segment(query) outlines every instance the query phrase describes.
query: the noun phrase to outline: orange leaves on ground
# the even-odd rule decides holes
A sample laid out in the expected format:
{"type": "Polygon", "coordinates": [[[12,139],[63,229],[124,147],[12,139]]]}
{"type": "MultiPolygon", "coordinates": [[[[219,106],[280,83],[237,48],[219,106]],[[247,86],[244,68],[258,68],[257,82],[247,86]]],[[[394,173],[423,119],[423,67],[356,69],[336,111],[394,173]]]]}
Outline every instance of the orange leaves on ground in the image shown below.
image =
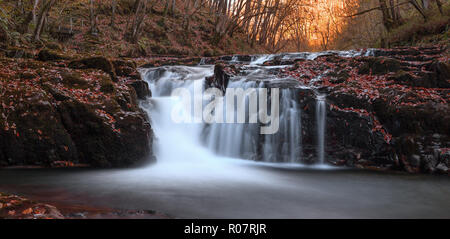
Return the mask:
{"type": "Polygon", "coordinates": [[[33,209],[31,208],[29,208],[24,210],[23,209],[22,214],[23,214],[27,215],[32,213],[33,211],[33,209]]]}

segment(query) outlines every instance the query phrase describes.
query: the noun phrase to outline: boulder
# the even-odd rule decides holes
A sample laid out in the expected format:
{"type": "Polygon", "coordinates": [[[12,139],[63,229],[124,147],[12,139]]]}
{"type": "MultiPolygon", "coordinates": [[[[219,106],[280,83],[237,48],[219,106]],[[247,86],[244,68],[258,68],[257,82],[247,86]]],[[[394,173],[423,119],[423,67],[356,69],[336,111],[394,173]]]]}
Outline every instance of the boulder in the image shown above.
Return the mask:
{"type": "Polygon", "coordinates": [[[151,97],[151,93],[149,88],[148,83],[142,80],[134,80],[130,82],[127,84],[134,88],[135,92],[136,91],[137,98],[143,100],[147,98],[147,97],[151,97]]]}
{"type": "Polygon", "coordinates": [[[367,74],[371,73],[377,75],[385,74],[391,72],[396,72],[400,70],[401,69],[401,65],[399,61],[395,59],[380,57],[365,57],[361,59],[363,63],[359,68],[358,74],[367,74]]]}
{"type": "MultiPolygon", "coordinates": [[[[96,167],[118,167],[129,166],[141,160],[154,159],[151,147],[153,138],[153,133],[147,116],[138,106],[136,93],[133,87],[125,84],[130,78],[115,84],[105,72],[90,70],[75,70],[57,67],[53,64],[40,62],[40,67],[34,68],[27,68],[27,73],[34,77],[10,77],[15,75],[9,71],[10,75],[1,75],[2,93],[0,97],[0,151],[0,166],[35,165],[50,167],[70,167],[75,165],[84,164],[96,167]],[[9,80],[8,85],[2,85],[4,78],[9,80]],[[85,80],[81,75],[90,75],[89,80],[85,80]],[[42,67],[47,70],[41,72],[42,67]],[[28,81],[22,85],[21,81],[28,81]]],[[[16,64],[14,59],[4,58],[0,66],[6,67],[10,64],[16,64]]],[[[31,65],[27,59],[25,66],[31,65]]]]}
{"type": "Polygon", "coordinates": [[[116,82],[117,81],[117,77],[115,72],[114,67],[111,61],[104,57],[88,57],[90,58],[86,58],[78,60],[71,61],[68,65],[69,68],[76,69],[95,69],[102,70],[110,75],[112,80],[116,82]]]}
{"type": "Polygon", "coordinates": [[[44,49],[40,51],[37,56],[37,59],[41,61],[51,61],[64,60],[68,58],[66,57],[61,55],[55,51],[53,50],[48,49],[44,49]]]}
{"type": "Polygon", "coordinates": [[[435,77],[437,81],[436,87],[443,88],[450,88],[450,63],[448,62],[443,62],[435,61],[431,64],[430,68],[432,69],[430,69],[435,75],[435,77]]]}

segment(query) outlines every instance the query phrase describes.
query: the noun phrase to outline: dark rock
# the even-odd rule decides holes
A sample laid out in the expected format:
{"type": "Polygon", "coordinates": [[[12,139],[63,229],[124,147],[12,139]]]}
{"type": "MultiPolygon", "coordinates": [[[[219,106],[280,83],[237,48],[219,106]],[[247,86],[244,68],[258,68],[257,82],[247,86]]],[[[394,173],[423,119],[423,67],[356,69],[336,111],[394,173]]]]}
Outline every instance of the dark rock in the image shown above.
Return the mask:
{"type": "Polygon", "coordinates": [[[442,88],[450,88],[450,65],[449,63],[434,61],[431,66],[431,70],[435,73],[437,82],[437,87],[442,88]]]}
{"type": "Polygon", "coordinates": [[[128,84],[135,89],[138,99],[142,99],[140,100],[146,99],[146,98],[151,96],[151,93],[149,88],[148,83],[142,80],[135,80],[128,83],[128,84]]]}
{"type": "Polygon", "coordinates": [[[60,44],[54,42],[50,42],[46,44],[46,48],[57,51],[62,51],[62,48],[60,44]]]}
{"type": "Polygon", "coordinates": [[[100,82],[100,90],[103,92],[108,94],[109,93],[113,93],[115,89],[114,83],[109,79],[102,79],[100,82]]]}
{"type": "Polygon", "coordinates": [[[214,76],[210,78],[207,78],[207,81],[210,87],[214,87],[219,89],[223,91],[224,92],[228,85],[228,83],[232,75],[233,69],[229,68],[235,66],[229,66],[219,63],[215,65],[214,72],[214,76]]]}
{"type": "Polygon", "coordinates": [[[64,101],[58,108],[65,126],[78,148],[81,158],[80,162],[102,167],[123,166],[129,165],[135,163],[149,155],[152,135],[150,126],[145,119],[142,113],[122,113],[117,115],[117,122],[115,127],[121,130],[119,134],[114,132],[111,127],[105,124],[100,116],[96,113],[94,108],[76,101],[64,101]]]}
{"type": "Polygon", "coordinates": [[[4,45],[8,45],[9,41],[9,38],[7,30],[6,30],[2,24],[0,24],[0,44],[4,45]]]}
{"type": "Polygon", "coordinates": [[[63,83],[71,87],[80,88],[86,88],[88,83],[85,79],[82,78],[80,74],[72,72],[60,72],[61,75],[63,83]]]}
{"type": "Polygon", "coordinates": [[[19,78],[21,79],[30,80],[28,79],[33,79],[37,77],[38,77],[38,75],[34,73],[30,72],[23,72],[19,73],[19,78]]]}
{"type": "MultiPolygon", "coordinates": [[[[30,79],[34,84],[20,84],[20,78],[10,77],[10,81],[17,81],[17,87],[9,87],[0,97],[0,132],[0,166],[27,165],[36,165],[54,167],[68,167],[79,164],[85,164],[101,167],[113,167],[128,166],[141,160],[154,158],[151,147],[153,138],[153,134],[147,115],[138,107],[136,91],[130,86],[115,87],[119,84],[125,84],[125,80],[118,83],[113,83],[106,73],[85,70],[82,74],[96,74],[89,82],[81,77],[80,71],[62,70],[51,64],[40,62],[40,66],[35,68],[28,68],[32,75],[42,79],[30,79]],[[9,96],[20,96],[20,100],[11,101],[9,96]],[[90,90],[84,91],[72,91],[80,88],[90,90]],[[44,67],[46,71],[35,74],[44,67]],[[6,120],[3,115],[8,115],[6,120]],[[107,97],[101,96],[107,93],[107,97]]],[[[3,59],[7,62],[14,59],[3,59]]],[[[32,63],[26,62],[25,67],[32,63]]]]}
{"type": "Polygon", "coordinates": [[[38,54],[37,59],[41,61],[51,61],[64,60],[68,58],[61,55],[55,51],[48,49],[42,49],[38,54]]]}
{"type": "Polygon", "coordinates": [[[69,97],[67,94],[53,86],[53,85],[48,83],[44,83],[43,85],[43,89],[50,93],[56,101],[64,101],[70,99],[70,95],[69,97]]]}
{"type": "Polygon", "coordinates": [[[359,68],[359,74],[367,74],[371,73],[377,75],[385,74],[391,72],[396,72],[401,69],[401,65],[399,61],[398,60],[389,58],[366,57],[361,59],[363,63],[359,68]]]}
{"type": "Polygon", "coordinates": [[[78,60],[71,61],[68,66],[69,68],[76,69],[97,69],[102,70],[110,75],[112,80],[116,82],[117,81],[117,77],[115,72],[114,67],[111,61],[104,57],[89,57],[91,58],[86,58],[78,60]]]}

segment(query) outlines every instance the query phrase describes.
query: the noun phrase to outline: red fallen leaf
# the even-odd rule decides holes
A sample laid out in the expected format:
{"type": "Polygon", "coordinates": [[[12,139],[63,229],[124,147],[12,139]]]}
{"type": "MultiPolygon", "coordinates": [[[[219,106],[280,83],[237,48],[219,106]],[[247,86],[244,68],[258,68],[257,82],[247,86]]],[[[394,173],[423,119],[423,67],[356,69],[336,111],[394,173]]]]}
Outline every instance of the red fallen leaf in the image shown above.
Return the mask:
{"type": "Polygon", "coordinates": [[[32,213],[33,211],[33,209],[31,208],[27,208],[29,209],[24,209],[26,210],[22,211],[22,214],[26,214],[27,215],[32,213]]]}
{"type": "Polygon", "coordinates": [[[41,207],[37,207],[39,208],[35,208],[34,211],[35,214],[44,214],[46,211],[46,209],[41,207]]]}
{"type": "Polygon", "coordinates": [[[20,135],[17,131],[16,136],[19,137],[20,137],[20,135]]]}
{"type": "Polygon", "coordinates": [[[42,131],[41,130],[37,130],[37,133],[41,135],[42,135],[42,131]]]}
{"type": "Polygon", "coordinates": [[[66,146],[64,146],[65,151],[68,151],[68,147],[66,146]]]}

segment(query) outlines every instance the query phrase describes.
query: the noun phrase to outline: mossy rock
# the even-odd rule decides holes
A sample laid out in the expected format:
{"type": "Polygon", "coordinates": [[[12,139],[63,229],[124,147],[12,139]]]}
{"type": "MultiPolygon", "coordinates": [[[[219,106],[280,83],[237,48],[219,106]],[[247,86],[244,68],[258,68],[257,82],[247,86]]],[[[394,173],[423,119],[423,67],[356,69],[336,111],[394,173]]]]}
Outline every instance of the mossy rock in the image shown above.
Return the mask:
{"type": "Polygon", "coordinates": [[[53,50],[48,49],[44,49],[40,51],[37,57],[38,60],[43,61],[50,61],[63,60],[67,59],[67,58],[61,55],[55,51],[53,50]]]}
{"type": "Polygon", "coordinates": [[[388,78],[390,80],[392,80],[396,82],[397,83],[403,84],[412,81],[413,78],[412,75],[407,72],[400,70],[393,75],[388,78]]]}
{"type": "Polygon", "coordinates": [[[394,59],[389,58],[377,57],[367,57],[363,59],[364,62],[359,68],[358,74],[367,74],[371,73],[377,75],[385,74],[391,72],[396,72],[400,70],[401,69],[401,65],[399,61],[394,59]]]}
{"type": "Polygon", "coordinates": [[[53,50],[60,51],[62,51],[62,48],[60,44],[54,42],[50,42],[46,44],[46,48],[53,50]]]}
{"type": "Polygon", "coordinates": [[[38,75],[34,73],[28,72],[20,72],[19,75],[19,79],[23,79],[27,80],[34,79],[37,77],[38,77],[38,75]]]}
{"type": "Polygon", "coordinates": [[[107,58],[103,57],[89,57],[91,58],[86,58],[78,60],[75,60],[69,63],[68,67],[75,69],[99,69],[104,71],[108,73],[112,71],[113,70],[113,66],[111,62],[107,58]]]}
{"type": "Polygon", "coordinates": [[[64,84],[70,87],[79,88],[85,88],[88,86],[88,82],[84,79],[82,78],[80,74],[72,72],[62,72],[61,74],[63,81],[64,84]]]}
{"type": "Polygon", "coordinates": [[[137,68],[137,66],[136,62],[135,62],[131,60],[113,60],[112,63],[115,68],[124,67],[137,68]]]}
{"type": "Polygon", "coordinates": [[[102,70],[110,75],[113,81],[117,81],[117,77],[115,73],[114,67],[111,61],[108,59],[104,57],[89,57],[91,58],[86,58],[78,60],[71,61],[68,66],[69,68],[76,69],[97,69],[102,70]]]}
{"type": "Polygon", "coordinates": [[[113,93],[115,89],[114,83],[109,79],[105,78],[103,79],[101,79],[100,84],[100,90],[105,93],[113,93]]]}
{"type": "Polygon", "coordinates": [[[214,53],[211,49],[206,49],[203,53],[202,55],[205,57],[211,57],[215,54],[214,53]]]}

